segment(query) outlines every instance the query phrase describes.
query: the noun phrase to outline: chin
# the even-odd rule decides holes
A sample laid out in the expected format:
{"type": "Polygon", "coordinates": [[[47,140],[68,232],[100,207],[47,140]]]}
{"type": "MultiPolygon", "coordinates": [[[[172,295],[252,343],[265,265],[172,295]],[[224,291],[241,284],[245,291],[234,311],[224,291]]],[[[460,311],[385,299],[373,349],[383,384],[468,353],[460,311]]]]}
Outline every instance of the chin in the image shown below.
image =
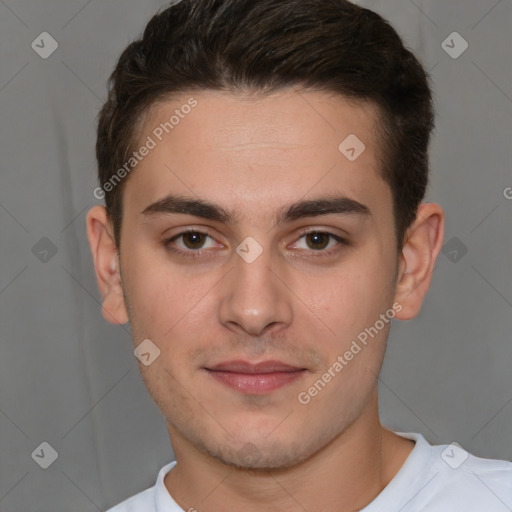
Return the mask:
{"type": "Polygon", "coordinates": [[[305,460],[309,457],[314,454],[316,450],[312,446],[310,450],[305,449],[304,439],[293,443],[281,441],[272,443],[267,439],[257,441],[240,441],[240,447],[236,446],[227,446],[221,447],[217,443],[215,449],[203,443],[202,449],[207,454],[225,465],[241,470],[254,471],[262,472],[272,470],[286,469],[294,466],[305,460]]]}

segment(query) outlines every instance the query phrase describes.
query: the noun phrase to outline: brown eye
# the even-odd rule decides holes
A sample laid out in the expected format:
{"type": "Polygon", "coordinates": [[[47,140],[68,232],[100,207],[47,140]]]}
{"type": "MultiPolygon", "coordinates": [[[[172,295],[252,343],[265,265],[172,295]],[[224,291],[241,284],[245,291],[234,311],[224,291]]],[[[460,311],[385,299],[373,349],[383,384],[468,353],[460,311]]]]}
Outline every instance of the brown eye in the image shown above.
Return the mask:
{"type": "Polygon", "coordinates": [[[191,230],[184,231],[167,240],[163,241],[163,245],[165,249],[180,256],[194,258],[212,255],[212,250],[218,249],[219,247],[214,238],[206,232],[191,230]]]}
{"type": "Polygon", "coordinates": [[[208,235],[198,232],[188,232],[181,235],[183,240],[183,244],[189,249],[198,249],[203,246],[208,235]]]}
{"type": "Polygon", "coordinates": [[[327,233],[317,232],[312,232],[307,234],[305,238],[307,243],[308,247],[314,250],[321,250],[325,249],[328,245],[331,237],[331,235],[327,233]]]}
{"type": "Polygon", "coordinates": [[[292,247],[293,249],[297,249],[304,254],[309,253],[311,257],[329,256],[333,255],[341,250],[343,246],[349,246],[350,244],[347,240],[333,233],[327,231],[314,230],[307,232],[303,232],[302,234],[292,247]]]}

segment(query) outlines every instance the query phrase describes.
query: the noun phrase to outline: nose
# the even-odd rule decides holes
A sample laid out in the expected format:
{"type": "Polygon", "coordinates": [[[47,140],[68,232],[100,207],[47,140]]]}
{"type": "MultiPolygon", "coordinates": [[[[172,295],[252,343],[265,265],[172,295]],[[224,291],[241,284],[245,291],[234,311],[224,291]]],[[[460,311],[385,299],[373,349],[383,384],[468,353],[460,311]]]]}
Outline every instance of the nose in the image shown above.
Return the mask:
{"type": "Polygon", "coordinates": [[[234,255],[234,268],[226,277],[222,284],[218,313],[221,324],[233,331],[256,336],[266,334],[271,330],[279,330],[291,324],[293,315],[290,293],[285,284],[285,280],[276,263],[272,264],[272,257],[269,250],[264,250],[255,261],[249,263],[237,254],[234,255]]]}

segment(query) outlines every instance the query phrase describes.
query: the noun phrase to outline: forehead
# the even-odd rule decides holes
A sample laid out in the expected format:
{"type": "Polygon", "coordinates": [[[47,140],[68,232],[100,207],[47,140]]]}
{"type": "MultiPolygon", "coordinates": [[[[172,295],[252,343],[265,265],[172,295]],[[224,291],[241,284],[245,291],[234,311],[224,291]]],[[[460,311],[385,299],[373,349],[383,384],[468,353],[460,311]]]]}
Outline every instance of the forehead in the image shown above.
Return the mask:
{"type": "Polygon", "coordinates": [[[319,143],[322,138],[328,146],[347,130],[351,128],[365,138],[367,143],[373,146],[378,126],[378,107],[373,102],[351,99],[330,93],[311,90],[299,91],[292,88],[263,95],[256,93],[234,93],[210,90],[178,95],[169,100],[156,102],[149,109],[139,134],[139,138],[151,133],[158,137],[160,132],[164,130],[163,138],[172,133],[175,137],[181,134],[180,143],[186,142],[185,137],[193,128],[199,138],[187,139],[192,144],[205,143],[206,148],[213,144],[217,147],[231,146],[233,150],[249,148],[250,143],[276,145],[310,145],[319,143]],[[329,131],[332,137],[325,137],[329,131]],[[167,123],[167,131],[162,125],[167,123]]]}
{"type": "Polygon", "coordinates": [[[384,201],[391,200],[387,184],[381,179],[379,149],[377,144],[378,108],[370,102],[357,102],[323,92],[287,90],[265,96],[209,91],[187,93],[153,105],[140,130],[137,148],[151,141],[152,149],[137,165],[126,186],[125,202],[139,209],[171,192],[204,198],[231,208],[253,209],[252,214],[262,214],[278,202],[289,203],[309,195],[341,192],[362,202],[380,194],[384,201]]]}

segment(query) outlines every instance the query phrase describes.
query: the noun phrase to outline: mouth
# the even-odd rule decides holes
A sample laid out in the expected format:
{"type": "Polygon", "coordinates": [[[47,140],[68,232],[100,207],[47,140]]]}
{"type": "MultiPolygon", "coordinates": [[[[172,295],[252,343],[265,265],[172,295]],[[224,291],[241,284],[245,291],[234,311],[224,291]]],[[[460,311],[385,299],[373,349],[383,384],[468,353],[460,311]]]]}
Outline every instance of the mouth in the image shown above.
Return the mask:
{"type": "Polygon", "coordinates": [[[209,375],[221,383],[242,393],[256,395],[265,394],[278,389],[290,383],[299,378],[307,372],[307,369],[289,365],[275,360],[261,362],[257,364],[252,364],[248,362],[240,360],[224,362],[214,366],[205,368],[209,375]]]}

